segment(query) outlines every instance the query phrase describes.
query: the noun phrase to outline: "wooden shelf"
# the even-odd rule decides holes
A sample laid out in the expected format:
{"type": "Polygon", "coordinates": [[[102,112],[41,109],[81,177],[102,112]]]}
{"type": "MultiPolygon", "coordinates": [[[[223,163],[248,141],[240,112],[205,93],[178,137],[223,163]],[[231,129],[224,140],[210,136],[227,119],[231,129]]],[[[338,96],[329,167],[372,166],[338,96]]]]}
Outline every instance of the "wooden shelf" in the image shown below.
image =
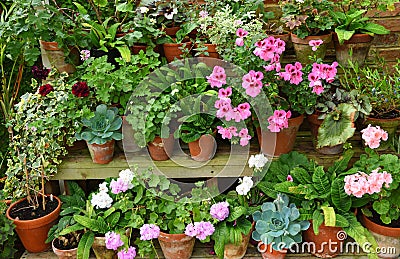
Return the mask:
{"type": "MultiPolygon", "coordinates": [[[[154,161],[148,156],[147,149],[134,153],[126,153],[127,157],[117,146],[113,161],[105,165],[94,164],[91,159],[87,149],[76,151],[71,151],[58,168],[58,173],[51,180],[70,180],[103,179],[118,176],[119,171],[125,169],[137,164],[140,169],[145,169],[150,166],[154,168],[154,173],[163,174],[170,178],[202,178],[225,177],[237,177],[241,176],[252,175],[252,170],[246,165],[249,155],[259,153],[259,147],[255,137],[250,147],[242,148],[238,145],[234,147],[235,151],[230,155],[231,149],[229,143],[218,140],[218,148],[215,156],[211,161],[205,162],[198,162],[191,159],[188,153],[187,146],[183,145],[180,152],[177,147],[172,158],[173,159],[166,161],[154,161]]],[[[331,165],[342,154],[334,155],[325,155],[317,153],[313,147],[309,131],[299,131],[297,137],[294,150],[298,151],[305,154],[310,158],[316,160],[320,165],[327,166],[331,165]]],[[[355,155],[353,161],[363,152],[359,133],[357,132],[350,141],[355,151],[355,155]]]]}

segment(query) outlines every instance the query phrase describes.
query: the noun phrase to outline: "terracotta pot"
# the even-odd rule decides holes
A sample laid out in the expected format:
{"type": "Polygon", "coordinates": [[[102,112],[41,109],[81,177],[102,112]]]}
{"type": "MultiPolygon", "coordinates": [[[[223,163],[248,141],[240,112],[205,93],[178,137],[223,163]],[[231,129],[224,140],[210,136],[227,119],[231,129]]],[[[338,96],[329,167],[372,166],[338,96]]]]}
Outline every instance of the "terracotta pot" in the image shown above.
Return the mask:
{"type": "Polygon", "coordinates": [[[105,237],[99,237],[95,236],[94,239],[94,241],[92,245],[92,248],[94,252],[97,259],[116,259],[117,257],[117,251],[107,249],[105,243],[105,237]]]}
{"type": "Polygon", "coordinates": [[[180,28],[179,26],[173,26],[175,27],[165,28],[164,30],[166,34],[166,35],[171,36],[175,36],[177,32],[180,28]]]}
{"type": "Polygon", "coordinates": [[[344,43],[340,44],[336,33],[333,33],[333,39],[335,50],[336,55],[336,59],[338,63],[345,67],[349,67],[348,59],[353,62],[357,62],[359,66],[363,66],[371,45],[372,43],[373,37],[367,34],[355,34],[348,40],[344,41],[344,43]],[[351,56],[350,54],[351,51],[351,56]]]}
{"type": "Polygon", "coordinates": [[[157,135],[153,141],[148,143],[147,147],[150,155],[153,160],[158,161],[163,161],[167,160],[172,156],[174,148],[175,141],[173,136],[174,135],[170,134],[169,138],[162,138],[158,136],[157,135]]]}
{"type": "Polygon", "coordinates": [[[307,119],[309,123],[311,134],[313,145],[315,150],[320,153],[323,154],[329,154],[327,155],[337,154],[341,153],[343,150],[343,144],[336,145],[331,147],[325,146],[327,147],[317,148],[318,134],[318,130],[323,121],[323,120],[317,118],[320,117],[316,114],[312,114],[307,116],[307,119]]]}
{"type": "Polygon", "coordinates": [[[26,197],[10,205],[6,212],[7,218],[13,221],[16,227],[15,229],[23,245],[28,252],[35,253],[41,252],[45,251],[49,249],[51,245],[50,243],[46,244],[45,241],[47,239],[47,235],[50,229],[56,222],[60,213],[61,203],[60,199],[55,196],[52,197],[58,201],[58,207],[49,214],[40,218],[35,219],[31,220],[21,220],[15,219],[10,217],[10,211],[18,204],[26,199],[26,197]]]}
{"type": "Polygon", "coordinates": [[[400,126],[400,117],[391,119],[381,119],[369,117],[367,117],[364,123],[364,127],[367,127],[370,123],[372,127],[373,126],[379,126],[388,133],[388,140],[386,141],[381,140],[380,145],[376,150],[381,151],[385,150],[389,148],[391,143],[393,143],[393,140],[396,135],[397,128],[400,126]]]}
{"type": "MultiPolygon", "coordinates": [[[[232,244],[226,244],[224,248],[224,259],[239,259],[243,258],[246,253],[248,245],[253,229],[253,227],[246,236],[242,234],[242,243],[238,245],[232,244]]],[[[253,222],[253,226],[254,228],[254,224],[253,222]]]]}
{"type": "Polygon", "coordinates": [[[60,259],[76,259],[77,257],[77,247],[72,249],[67,250],[63,250],[59,249],[54,246],[54,241],[56,240],[53,240],[52,243],[52,247],[53,251],[57,256],[60,259]]]}
{"type": "Polygon", "coordinates": [[[165,259],[188,259],[192,256],[193,249],[195,242],[195,238],[188,236],[184,234],[169,234],[161,232],[158,238],[159,243],[164,255],[165,259]]]}
{"type": "Polygon", "coordinates": [[[259,242],[258,247],[258,249],[261,253],[263,259],[283,259],[285,258],[287,253],[287,249],[282,250],[278,251],[279,250],[274,250],[270,244],[267,245],[261,242],[259,242]]]}
{"type": "Polygon", "coordinates": [[[140,50],[144,50],[142,51],[146,52],[147,46],[145,45],[133,45],[131,48],[131,52],[135,55],[139,54],[140,50]]]}
{"type": "Polygon", "coordinates": [[[261,133],[261,128],[259,127],[256,129],[259,143],[260,143],[260,148],[262,153],[269,156],[279,156],[282,154],[286,154],[293,150],[298,130],[304,119],[304,114],[294,118],[289,118],[288,128],[282,129],[280,132],[276,133],[271,132],[267,129],[261,133]]]}
{"type": "Polygon", "coordinates": [[[188,143],[189,149],[191,156],[192,159],[196,161],[206,161],[211,160],[214,156],[216,151],[217,145],[215,139],[212,135],[208,134],[207,135],[203,135],[197,140],[193,142],[188,143]]]}
{"type": "Polygon", "coordinates": [[[316,256],[322,258],[331,258],[336,256],[340,253],[340,249],[343,245],[344,239],[341,237],[346,235],[341,235],[343,229],[339,227],[329,227],[322,223],[319,228],[319,234],[316,236],[313,230],[312,221],[310,227],[305,231],[303,233],[304,242],[310,242],[316,246],[308,246],[311,251],[307,251],[316,256]]]}
{"type": "Polygon", "coordinates": [[[48,42],[39,40],[41,50],[42,62],[44,67],[49,68],[55,67],[60,73],[62,72],[66,72],[70,74],[74,73],[76,70],[74,66],[65,62],[65,54],[63,50],[58,47],[58,43],[56,42],[48,42]]]}
{"type": "Polygon", "coordinates": [[[164,54],[168,62],[172,62],[175,58],[180,59],[182,59],[182,57],[181,57],[184,53],[181,48],[182,48],[184,44],[185,44],[185,48],[189,50],[191,49],[192,43],[190,42],[186,42],[186,43],[167,43],[163,44],[164,54]]]}
{"type": "Polygon", "coordinates": [[[361,213],[361,217],[360,215],[362,225],[367,228],[374,237],[378,244],[381,249],[385,249],[393,247],[396,249],[389,252],[389,250],[386,251],[382,250],[382,253],[378,253],[378,257],[383,258],[398,258],[400,254],[400,228],[394,228],[380,225],[372,221],[367,217],[361,213]]]}
{"type": "MultiPolygon", "coordinates": [[[[218,53],[216,49],[217,47],[217,45],[215,44],[206,44],[208,43],[204,44],[204,48],[205,47],[208,49],[206,50],[209,54],[208,56],[203,54],[200,54],[199,57],[204,57],[215,58],[220,59],[219,53],[218,53]]],[[[196,44],[195,48],[199,47],[196,44]]]]}
{"type": "Polygon", "coordinates": [[[317,36],[308,36],[303,39],[298,38],[295,34],[291,34],[291,40],[293,44],[296,55],[296,59],[303,64],[309,64],[313,62],[309,59],[309,56],[317,56],[317,58],[319,58],[323,59],[325,56],[327,48],[327,46],[332,40],[332,33],[329,33],[329,34],[317,36]],[[320,45],[316,51],[313,51],[311,45],[310,47],[308,42],[312,40],[323,40],[323,44],[320,45]]]}
{"type": "Polygon", "coordinates": [[[101,145],[95,144],[91,144],[87,143],[87,144],[93,163],[100,164],[107,164],[113,160],[114,148],[115,140],[111,140],[101,145]]]}

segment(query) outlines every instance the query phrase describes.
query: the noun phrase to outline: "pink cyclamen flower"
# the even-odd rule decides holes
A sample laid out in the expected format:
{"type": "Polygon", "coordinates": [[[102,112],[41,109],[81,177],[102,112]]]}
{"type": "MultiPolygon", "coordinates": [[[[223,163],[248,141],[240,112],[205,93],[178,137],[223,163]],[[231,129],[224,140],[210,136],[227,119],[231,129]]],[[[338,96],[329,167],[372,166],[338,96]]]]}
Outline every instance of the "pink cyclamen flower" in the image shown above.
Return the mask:
{"type": "Polygon", "coordinates": [[[240,47],[242,47],[244,45],[244,41],[243,38],[237,38],[235,42],[236,45],[240,47]]]}
{"type": "Polygon", "coordinates": [[[242,79],[242,87],[247,90],[246,91],[246,95],[247,94],[252,97],[256,97],[261,91],[261,89],[263,85],[261,80],[265,77],[264,76],[262,72],[251,70],[248,74],[244,75],[242,79]]]}
{"type": "Polygon", "coordinates": [[[210,209],[210,214],[213,218],[218,220],[221,221],[225,219],[229,216],[229,203],[227,202],[218,202],[220,203],[213,204],[210,209]]]}
{"type": "Polygon", "coordinates": [[[214,66],[213,71],[211,75],[206,77],[212,88],[214,87],[218,87],[218,88],[222,87],[222,85],[226,84],[226,76],[224,68],[223,68],[219,66],[214,66]]]}
{"type": "Polygon", "coordinates": [[[90,58],[90,51],[88,50],[83,50],[79,53],[81,54],[80,56],[82,61],[84,61],[90,58]]]}
{"type": "Polygon", "coordinates": [[[237,37],[242,38],[247,36],[248,35],[248,31],[247,31],[242,28],[238,28],[240,29],[237,29],[236,33],[237,37]]]}
{"type": "Polygon", "coordinates": [[[321,40],[310,40],[309,42],[309,46],[311,46],[313,51],[316,51],[321,44],[323,44],[323,41],[321,40]]]}
{"type": "Polygon", "coordinates": [[[129,249],[124,249],[118,252],[118,259],[134,259],[136,256],[136,248],[131,246],[131,247],[127,248],[129,249]]]}
{"type": "Polygon", "coordinates": [[[140,240],[149,240],[158,238],[160,234],[160,229],[157,225],[151,224],[144,224],[140,229],[140,236],[141,234],[140,240]]]}
{"type": "Polygon", "coordinates": [[[118,178],[116,182],[114,179],[113,179],[110,184],[111,190],[112,193],[115,194],[119,194],[119,193],[127,191],[129,188],[129,183],[125,182],[123,179],[119,178],[118,178]]]}
{"type": "Polygon", "coordinates": [[[120,235],[114,232],[108,232],[105,234],[105,238],[106,248],[108,249],[117,250],[120,246],[124,245],[124,242],[121,240],[120,235]]]}
{"type": "Polygon", "coordinates": [[[372,149],[378,148],[380,144],[381,139],[382,140],[386,141],[388,138],[388,133],[382,129],[378,126],[371,126],[370,123],[366,129],[361,130],[362,135],[362,139],[365,141],[365,145],[366,145],[372,149]]]}

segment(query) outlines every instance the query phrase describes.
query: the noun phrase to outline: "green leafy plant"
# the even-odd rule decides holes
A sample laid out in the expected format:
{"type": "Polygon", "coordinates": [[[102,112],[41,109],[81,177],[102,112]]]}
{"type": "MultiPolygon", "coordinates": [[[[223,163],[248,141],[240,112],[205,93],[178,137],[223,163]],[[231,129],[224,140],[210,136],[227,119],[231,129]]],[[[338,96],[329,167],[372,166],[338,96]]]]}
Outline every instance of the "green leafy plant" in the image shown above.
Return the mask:
{"type": "MultiPolygon", "coordinates": [[[[315,234],[319,233],[319,227],[323,222],[327,226],[331,226],[342,227],[350,237],[354,238],[359,244],[366,242],[370,242],[374,248],[377,246],[376,242],[369,232],[359,223],[354,213],[350,211],[352,204],[352,199],[344,192],[344,179],[349,162],[355,152],[348,150],[332,165],[326,171],[323,166],[318,166],[313,160],[309,160],[306,156],[294,151],[288,154],[281,155],[277,161],[273,161],[263,179],[257,186],[267,195],[276,199],[278,193],[286,193],[295,204],[300,207],[301,220],[312,220],[315,234]]],[[[377,258],[376,254],[372,254],[367,255],[371,258],[377,258]]]]}
{"type": "Polygon", "coordinates": [[[278,194],[276,199],[272,202],[267,202],[262,205],[260,211],[253,213],[253,219],[256,223],[255,230],[252,234],[253,239],[257,241],[261,241],[265,244],[272,244],[273,249],[280,250],[283,248],[287,249],[291,248],[293,244],[302,242],[302,231],[307,230],[310,225],[309,221],[299,221],[300,213],[295,204],[291,203],[289,206],[289,197],[284,194],[278,194]],[[286,245],[283,247],[278,247],[282,242],[286,245]]]}
{"type": "Polygon", "coordinates": [[[122,134],[118,131],[122,125],[122,118],[118,114],[118,109],[114,107],[109,108],[108,109],[106,105],[102,104],[96,107],[96,111],[94,112],[94,116],[88,119],[84,118],[82,121],[82,123],[85,128],[81,133],[76,133],[76,138],[79,140],[84,140],[91,144],[95,143],[101,145],[111,140],[122,140],[122,134]]]}
{"type": "MultiPolygon", "coordinates": [[[[8,207],[5,203],[0,201],[0,213],[1,211],[0,220],[0,258],[14,258],[14,254],[18,251],[17,250],[14,246],[15,242],[17,239],[15,234],[14,231],[15,226],[13,222],[6,217],[6,211],[8,207]]],[[[4,198],[2,195],[2,191],[0,189],[0,200],[4,198]]]]}
{"type": "Polygon", "coordinates": [[[121,106],[120,114],[124,112],[128,101],[132,93],[142,80],[161,63],[158,60],[158,54],[149,50],[145,52],[140,51],[138,55],[132,55],[130,63],[122,60],[118,60],[119,68],[108,62],[106,56],[95,58],[92,57],[84,61],[84,62],[81,66],[77,67],[78,71],[76,76],[78,80],[85,80],[89,86],[96,92],[96,98],[100,103],[104,103],[109,105],[113,105],[117,104],[121,106]]]}
{"type": "Polygon", "coordinates": [[[369,18],[364,16],[367,10],[352,9],[347,12],[337,11],[330,11],[330,14],[334,20],[336,24],[335,32],[336,32],[340,44],[343,44],[345,40],[349,40],[353,35],[357,33],[361,33],[368,34],[372,36],[375,34],[381,35],[390,33],[390,30],[388,30],[383,26],[372,22],[368,22],[369,18]]]}
{"type": "Polygon", "coordinates": [[[316,1],[318,0],[306,0],[300,3],[295,0],[282,0],[278,3],[282,9],[282,16],[281,20],[289,29],[289,30],[300,38],[304,38],[307,36],[312,36],[329,33],[334,24],[333,20],[329,13],[329,10],[333,10],[333,2],[326,0],[316,1]]]}
{"type": "Polygon", "coordinates": [[[349,62],[349,68],[343,68],[344,75],[341,79],[342,86],[351,91],[356,90],[361,94],[366,96],[371,104],[371,108],[372,110],[370,116],[377,118],[394,118],[400,116],[400,81],[397,79],[400,78],[400,60],[393,66],[393,70],[390,70],[383,59],[379,59],[378,64],[376,68],[366,66],[361,68],[355,63],[349,62]]]}

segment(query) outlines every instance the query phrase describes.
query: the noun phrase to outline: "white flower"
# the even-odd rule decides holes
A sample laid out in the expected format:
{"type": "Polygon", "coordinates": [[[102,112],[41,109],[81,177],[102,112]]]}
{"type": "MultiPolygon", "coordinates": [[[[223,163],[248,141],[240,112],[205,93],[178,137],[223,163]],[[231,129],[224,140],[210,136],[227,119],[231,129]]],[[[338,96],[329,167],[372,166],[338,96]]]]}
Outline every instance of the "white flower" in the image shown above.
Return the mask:
{"type": "Polygon", "coordinates": [[[152,18],[149,19],[149,20],[151,24],[155,24],[156,23],[156,19],[152,18]]]}
{"type": "Polygon", "coordinates": [[[172,96],[179,92],[179,89],[173,89],[171,92],[171,94],[172,96]]]}
{"type": "Polygon", "coordinates": [[[178,11],[177,8],[173,8],[172,12],[168,13],[165,13],[164,16],[168,19],[170,20],[174,18],[172,17],[179,12],[178,11]]]}
{"type": "Polygon", "coordinates": [[[99,188],[100,192],[108,192],[107,183],[105,182],[101,183],[103,184],[99,184],[99,188]]]}
{"type": "Polygon", "coordinates": [[[251,177],[243,177],[243,179],[239,179],[239,183],[240,183],[236,188],[237,193],[240,195],[247,195],[247,194],[253,186],[254,183],[253,182],[251,177]]]}
{"type": "Polygon", "coordinates": [[[259,170],[263,168],[264,166],[268,161],[267,157],[266,157],[262,154],[258,154],[256,155],[251,155],[248,161],[249,165],[250,169],[251,168],[255,167],[256,170],[259,170]]]}
{"type": "Polygon", "coordinates": [[[304,0],[296,0],[297,3],[304,3],[304,0]]]}
{"type": "Polygon", "coordinates": [[[149,8],[145,7],[140,7],[140,12],[143,14],[147,13],[149,10],[149,8]]]}
{"type": "Polygon", "coordinates": [[[128,188],[131,189],[134,187],[132,183],[134,176],[133,172],[129,169],[125,169],[125,170],[120,171],[119,176],[120,179],[124,182],[128,184],[128,188]]]}
{"type": "Polygon", "coordinates": [[[111,207],[113,201],[112,199],[107,192],[99,192],[99,193],[92,195],[91,203],[93,207],[102,209],[111,207]]]}

